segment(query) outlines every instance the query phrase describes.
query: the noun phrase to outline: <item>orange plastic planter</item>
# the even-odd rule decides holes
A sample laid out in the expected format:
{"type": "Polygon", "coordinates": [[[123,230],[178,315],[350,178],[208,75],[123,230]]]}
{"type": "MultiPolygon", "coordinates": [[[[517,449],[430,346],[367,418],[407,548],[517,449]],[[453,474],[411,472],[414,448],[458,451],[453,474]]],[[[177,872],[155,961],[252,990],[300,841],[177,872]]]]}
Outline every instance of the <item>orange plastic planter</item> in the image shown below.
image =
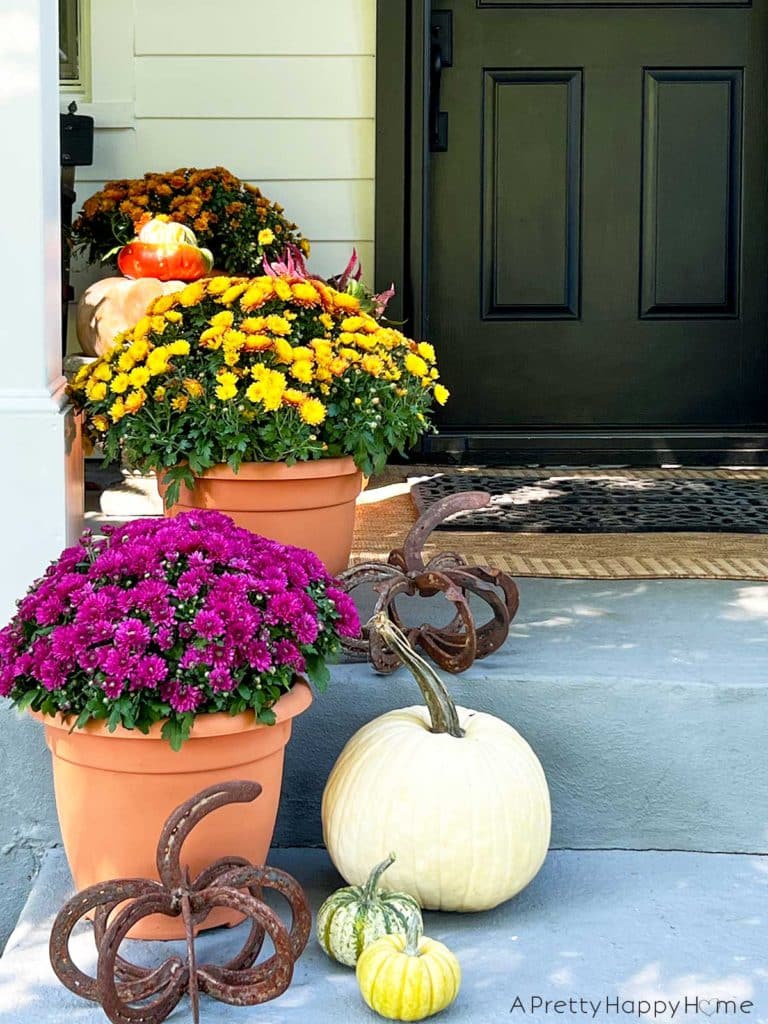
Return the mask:
{"type": "Polygon", "coordinates": [[[198,477],[192,489],[182,486],[179,502],[165,513],[171,516],[193,508],[215,509],[227,514],[240,526],[274,540],[314,551],[322,560],[331,574],[336,575],[347,567],[352,546],[356,500],[362,488],[362,475],[350,456],[297,463],[291,466],[284,463],[244,463],[236,475],[226,466],[215,466],[198,477]]]}
{"type": "MultiPolygon", "coordinates": [[[[234,716],[223,713],[198,716],[189,739],[177,753],[160,737],[161,724],[154,725],[148,735],[120,728],[111,734],[102,723],[92,722],[74,732],[64,720],[32,713],[45,727],[46,742],[51,752],[57,809],[65,851],[78,890],[112,878],[139,877],[158,878],[154,853],[163,823],[174,808],[206,787],[227,780],[249,779],[261,783],[263,793],[251,804],[234,804],[221,808],[198,825],[182,849],[181,864],[189,866],[191,877],[220,857],[234,854],[259,865],[265,862],[274,830],[282,783],[284,750],[291,734],[292,719],[309,707],[313,697],[307,683],[301,680],[273,706],[278,720],[272,727],[256,723],[252,712],[234,716]]],[[[154,915],[137,924],[130,938],[162,939],[183,937],[181,920],[154,915]]],[[[203,928],[236,923],[242,918],[233,912],[217,908],[203,924],[203,928]]]]}

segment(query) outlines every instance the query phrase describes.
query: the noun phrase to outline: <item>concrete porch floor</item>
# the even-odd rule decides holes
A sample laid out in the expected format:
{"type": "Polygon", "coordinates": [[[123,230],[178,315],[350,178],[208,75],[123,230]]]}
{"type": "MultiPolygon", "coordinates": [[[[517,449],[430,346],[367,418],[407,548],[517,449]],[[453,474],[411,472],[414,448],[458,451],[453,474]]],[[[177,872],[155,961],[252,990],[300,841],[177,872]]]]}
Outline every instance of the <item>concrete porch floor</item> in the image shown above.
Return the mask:
{"type": "MultiPolygon", "coordinates": [[[[679,853],[599,851],[553,851],[529,888],[508,904],[482,915],[426,914],[426,933],[445,942],[459,956],[463,973],[462,989],[454,1006],[436,1019],[457,1024],[490,1024],[494,1021],[717,1021],[768,1022],[768,857],[679,853]],[[735,1000],[738,1012],[718,1010],[717,1000],[735,1000]]],[[[95,1024],[104,1019],[101,1010],[68,992],[57,982],[48,962],[47,941],[56,909],[71,895],[71,880],[61,851],[47,854],[38,880],[0,964],[0,1021],[4,1024],[95,1024]]],[[[276,1001],[251,1009],[224,1006],[202,997],[201,1020],[210,1024],[365,1022],[381,1020],[362,1003],[352,971],[328,960],[313,937],[297,965],[292,986],[276,1001]]],[[[274,850],[271,861],[292,873],[306,888],[314,911],[340,881],[323,850],[274,850]]],[[[219,961],[238,947],[235,933],[220,929],[201,938],[198,949],[202,961],[219,961]]],[[[160,963],[169,953],[169,944],[128,943],[124,953],[140,963],[160,963]]],[[[81,926],[71,946],[78,964],[90,972],[94,963],[90,926],[81,926]]],[[[189,1004],[184,1000],[169,1019],[173,1022],[189,1021],[189,1004]]]]}

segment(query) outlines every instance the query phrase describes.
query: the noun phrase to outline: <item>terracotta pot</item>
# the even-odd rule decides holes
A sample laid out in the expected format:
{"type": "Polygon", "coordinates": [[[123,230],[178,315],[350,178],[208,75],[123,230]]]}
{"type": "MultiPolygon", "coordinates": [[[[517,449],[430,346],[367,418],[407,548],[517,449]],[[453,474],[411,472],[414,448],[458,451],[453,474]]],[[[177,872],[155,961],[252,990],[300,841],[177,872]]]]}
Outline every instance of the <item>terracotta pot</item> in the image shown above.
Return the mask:
{"type": "MultiPolygon", "coordinates": [[[[282,781],[284,749],[291,735],[292,719],[309,707],[313,696],[306,682],[300,681],[273,706],[278,719],[274,726],[259,725],[250,711],[236,716],[220,713],[199,716],[186,743],[177,753],[160,737],[161,724],[154,725],[148,735],[119,727],[111,734],[102,723],[89,722],[84,728],[71,731],[71,722],[32,713],[45,726],[46,743],[51,751],[57,809],[66,855],[78,890],[114,878],[141,877],[157,878],[155,851],[160,831],[168,815],[185,800],[214,783],[242,779],[257,781],[263,787],[261,795],[251,804],[233,804],[219,809],[196,827],[183,847],[181,863],[189,865],[191,877],[220,857],[234,854],[260,865],[266,860],[275,825],[282,781]]],[[[183,937],[181,919],[154,915],[141,921],[130,933],[131,938],[163,939],[183,937]]],[[[201,927],[237,924],[242,917],[221,907],[213,911],[201,927]]]]}
{"type": "Polygon", "coordinates": [[[356,500],[362,488],[362,475],[350,456],[297,463],[292,466],[282,463],[244,463],[236,475],[226,466],[215,466],[199,476],[193,489],[182,486],[179,501],[165,515],[174,515],[192,508],[216,509],[230,516],[240,526],[274,540],[314,551],[322,560],[331,574],[336,575],[347,567],[352,546],[356,500]]]}

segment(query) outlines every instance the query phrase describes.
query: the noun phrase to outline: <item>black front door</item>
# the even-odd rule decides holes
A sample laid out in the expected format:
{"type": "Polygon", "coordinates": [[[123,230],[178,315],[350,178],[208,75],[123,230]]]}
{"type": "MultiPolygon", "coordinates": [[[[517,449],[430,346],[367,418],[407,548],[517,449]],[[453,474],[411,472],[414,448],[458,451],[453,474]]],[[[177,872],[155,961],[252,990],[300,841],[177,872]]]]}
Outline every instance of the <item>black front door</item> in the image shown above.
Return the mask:
{"type": "Polygon", "coordinates": [[[671,4],[586,0],[439,0],[439,9],[453,12],[453,65],[442,73],[441,107],[447,114],[447,150],[432,154],[427,331],[438,347],[443,376],[453,395],[442,421],[443,430],[463,432],[725,430],[758,429],[768,421],[768,301],[767,1],[671,4]]]}

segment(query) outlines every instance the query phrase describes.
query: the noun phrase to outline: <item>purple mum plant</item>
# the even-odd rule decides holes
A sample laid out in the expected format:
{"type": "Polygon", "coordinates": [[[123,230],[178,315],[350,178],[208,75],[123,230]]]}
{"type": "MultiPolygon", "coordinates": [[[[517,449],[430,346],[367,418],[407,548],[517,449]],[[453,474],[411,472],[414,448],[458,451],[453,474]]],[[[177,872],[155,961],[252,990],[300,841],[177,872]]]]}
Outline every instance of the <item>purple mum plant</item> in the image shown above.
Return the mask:
{"type": "Polygon", "coordinates": [[[214,511],[192,511],[170,519],[147,519],[105,529],[101,540],[86,532],[76,546],[66,549],[23,598],[11,623],[0,631],[0,693],[19,707],[72,719],[73,729],[93,720],[105,720],[110,731],[120,725],[146,733],[155,722],[163,721],[162,735],[178,750],[199,713],[254,711],[260,723],[274,724],[273,706],[302,673],[324,690],[329,676],[327,664],[340,650],[340,637],[356,635],[361,627],[353,601],[338,588],[314,553],[273,542],[235,526],[229,518],[214,511]]]}

